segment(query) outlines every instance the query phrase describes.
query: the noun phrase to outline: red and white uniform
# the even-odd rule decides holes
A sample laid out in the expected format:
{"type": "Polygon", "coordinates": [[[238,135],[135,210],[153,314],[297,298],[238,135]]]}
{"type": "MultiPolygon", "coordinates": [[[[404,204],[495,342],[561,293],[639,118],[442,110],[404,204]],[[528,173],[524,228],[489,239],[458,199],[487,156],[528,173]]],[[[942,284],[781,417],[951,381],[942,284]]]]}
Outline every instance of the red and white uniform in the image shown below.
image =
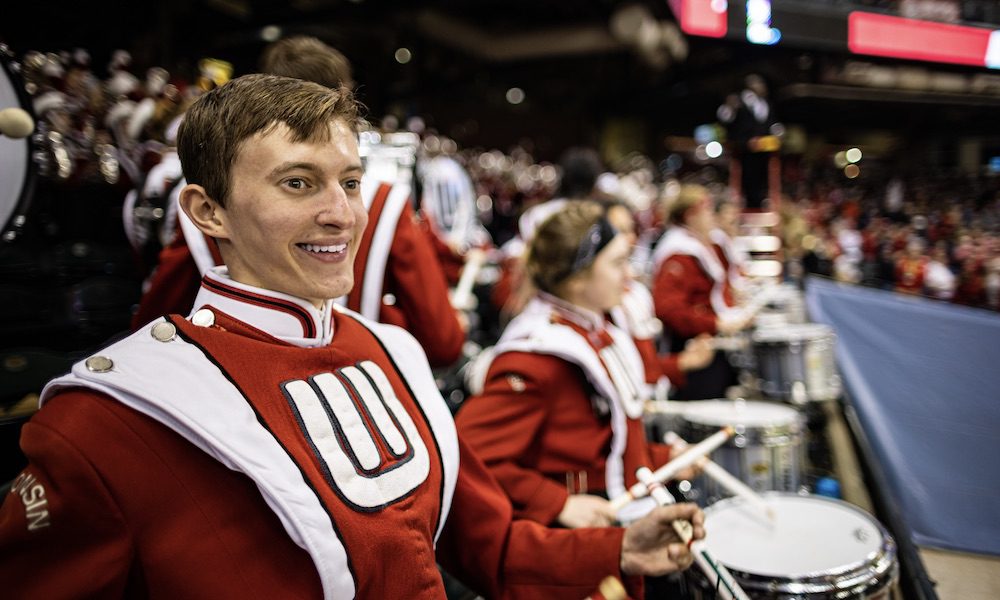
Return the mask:
{"type": "Polygon", "coordinates": [[[654,249],[654,274],[653,293],[656,316],[672,336],[685,340],[703,333],[716,334],[716,319],[734,309],[728,261],[723,250],[717,245],[706,246],[683,227],[671,227],[654,249]]]}
{"type": "Polygon", "coordinates": [[[455,419],[462,437],[485,462],[513,502],[516,515],[544,523],[554,522],[570,493],[587,492],[618,496],[635,482],[635,470],[641,466],[656,467],[670,459],[668,446],[647,444],[642,419],[644,403],[652,393],[645,382],[643,361],[629,334],[605,320],[603,316],[576,307],[541,293],[509,324],[495,348],[495,356],[489,368],[483,393],[466,401],[455,419]]]}
{"type": "Polygon", "coordinates": [[[0,576],[7,596],[21,598],[101,597],[226,598],[444,598],[444,590],[435,561],[485,596],[501,598],[581,598],[610,573],[618,577],[622,529],[598,529],[575,532],[546,529],[528,521],[512,522],[510,505],[478,459],[460,442],[417,342],[398,328],[377,324],[328,302],[321,310],[293,297],[235,283],[220,269],[207,273],[190,320],[173,315],[150,324],[83,363],[44,389],[41,409],[23,429],[21,444],[30,462],[0,509],[0,576]]]}
{"type": "MultiPolygon", "coordinates": [[[[465,334],[449,301],[447,282],[429,239],[419,226],[409,201],[410,189],[407,185],[382,183],[365,178],[362,192],[369,219],[354,266],[355,285],[350,295],[341,301],[349,308],[372,320],[401,326],[409,330],[423,347],[432,366],[448,366],[460,357],[465,334]]],[[[196,294],[201,277],[209,268],[223,264],[215,242],[200,232],[183,211],[178,211],[179,233],[172,243],[161,252],[159,264],[133,318],[133,328],[138,327],[162,315],[189,312],[196,294]]]]}
{"type": "Polygon", "coordinates": [[[646,382],[655,385],[654,399],[665,400],[672,386],[684,386],[686,378],[679,365],[679,353],[659,354],[657,346],[663,328],[662,324],[654,314],[654,304],[651,292],[640,282],[633,280],[629,285],[620,305],[612,309],[609,314],[613,323],[630,334],[643,360],[646,382]]]}

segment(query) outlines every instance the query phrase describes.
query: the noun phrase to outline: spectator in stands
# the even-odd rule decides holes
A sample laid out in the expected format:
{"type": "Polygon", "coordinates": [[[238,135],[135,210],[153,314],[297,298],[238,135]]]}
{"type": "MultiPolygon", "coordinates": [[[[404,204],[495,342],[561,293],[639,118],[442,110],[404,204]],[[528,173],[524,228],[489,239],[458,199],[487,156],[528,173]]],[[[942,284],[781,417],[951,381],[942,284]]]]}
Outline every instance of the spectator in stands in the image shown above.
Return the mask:
{"type": "Polygon", "coordinates": [[[955,274],[950,270],[947,254],[947,248],[944,241],[936,243],[930,259],[926,265],[926,272],[924,281],[926,288],[925,292],[929,296],[941,300],[950,301],[954,295],[956,283],[955,274]]]}
{"type": "Polygon", "coordinates": [[[895,291],[908,294],[921,294],[924,288],[928,259],[923,253],[924,249],[924,243],[920,238],[911,237],[902,256],[896,260],[895,275],[895,291]]]}

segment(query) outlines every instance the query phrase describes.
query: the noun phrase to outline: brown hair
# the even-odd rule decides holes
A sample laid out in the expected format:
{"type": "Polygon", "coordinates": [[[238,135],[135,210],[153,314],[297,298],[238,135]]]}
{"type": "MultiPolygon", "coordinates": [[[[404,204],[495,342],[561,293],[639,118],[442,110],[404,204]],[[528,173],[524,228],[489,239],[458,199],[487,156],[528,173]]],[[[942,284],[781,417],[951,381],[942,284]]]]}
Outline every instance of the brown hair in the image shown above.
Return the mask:
{"type": "Polygon", "coordinates": [[[342,86],[353,88],[350,62],[342,53],[314,37],[308,36],[292,36],[275,42],[266,47],[260,58],[260,72],[312,81],[328,87],[335,88],[342,86]]]}
{"type": "Polygon", "coordinates": [[[695,184],[683,184],[677,197],[673,201],[668,208],[667,215],[669,223],[676,225],[684,225],[686,212],[696,205],[706,197],[711,198],[709,191],[703,186],[695,184]]]}
{"type": "Polygon", "coordinates": [[[569,275],[573,274],[573,266],[584,238],[588,231],[604,217],[604,209],[598,203],[590,201],[576,201],[570,203],[546,219],[537,229],[530,245],[526,261],[527,272],[535,286],[542,291],[559,296],[561,285],[569,275]]]}
{"type": "Polygon", "coordinates": [[[187,112],[178,132],[178,152],[187,182],[203,186],[209,197],[224,206],[232,188],[231,169],[244,142],[256,135],[269,133],[278,123],[283,123],[290,129],[293,141],[329,141],[329,123],[339,120],[345,121],[356,133],[360,125],[359,107],[352,94],[347,88],[332,89],[315,83],[280,76],[256,74],[236,78],[198,98],[187,112]]]}

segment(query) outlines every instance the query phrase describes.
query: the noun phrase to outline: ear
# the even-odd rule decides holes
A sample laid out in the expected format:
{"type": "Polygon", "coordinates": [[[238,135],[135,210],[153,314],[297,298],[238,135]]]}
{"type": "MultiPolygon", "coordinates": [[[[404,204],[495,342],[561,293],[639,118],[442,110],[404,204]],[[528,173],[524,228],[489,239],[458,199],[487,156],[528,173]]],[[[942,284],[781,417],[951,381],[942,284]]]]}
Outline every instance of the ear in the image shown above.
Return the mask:
{"type": "Polygon", "coordinates": [[[201,185],[188,184],[181,191],[179,198],[180,207],[196,226],[207,236],[218,239],[229,239],[228,224],[226,209],[208,195],[205,189],[201,185]]]}

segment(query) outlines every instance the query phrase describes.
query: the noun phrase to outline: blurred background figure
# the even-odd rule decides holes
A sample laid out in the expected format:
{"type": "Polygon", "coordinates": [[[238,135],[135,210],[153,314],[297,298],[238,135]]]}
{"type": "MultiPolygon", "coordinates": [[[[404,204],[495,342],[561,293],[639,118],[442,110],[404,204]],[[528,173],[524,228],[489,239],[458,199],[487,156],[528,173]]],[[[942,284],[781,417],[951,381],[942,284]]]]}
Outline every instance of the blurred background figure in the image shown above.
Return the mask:
{"type": "MultiPolygon", "coordinates": [[[[682,187],[679,194],[665,210],[669,227],[657,244],[653,252],[654,272],[653,294],[656,315],[664,325],[666,338],[673,352],[681,351],[690,339],[702,334],[734,334],[747,328],[752,323],[752,315],[738,307],[734,295],[734,280],[725,251],[712,240],[711,232],[716,229],[713,201],[707,189],[701,186],[688,184],[682,187]]],[[[681,399],[723,398],[727,388],[736,384],[737,373],[723,354],[716,354],[711,364],[704,369],[687,373],[687,384],[677,390],[675,397],[681,399]]]]}
{"type": "Polygon", "coordinates": [[[776,120],[768,94],[767,84],[760,75],[751,74],[744,77],[744,90],[729,95],[717,111],[717,117],[726,129],[726,138],[734,147],[734,155],[740,165],[739,189],[746,209],[757,210],[764,208],[769,193],[768,170],[769,159],[780,146],[779,136],[783,134],[783,126],[776,120]]]}

